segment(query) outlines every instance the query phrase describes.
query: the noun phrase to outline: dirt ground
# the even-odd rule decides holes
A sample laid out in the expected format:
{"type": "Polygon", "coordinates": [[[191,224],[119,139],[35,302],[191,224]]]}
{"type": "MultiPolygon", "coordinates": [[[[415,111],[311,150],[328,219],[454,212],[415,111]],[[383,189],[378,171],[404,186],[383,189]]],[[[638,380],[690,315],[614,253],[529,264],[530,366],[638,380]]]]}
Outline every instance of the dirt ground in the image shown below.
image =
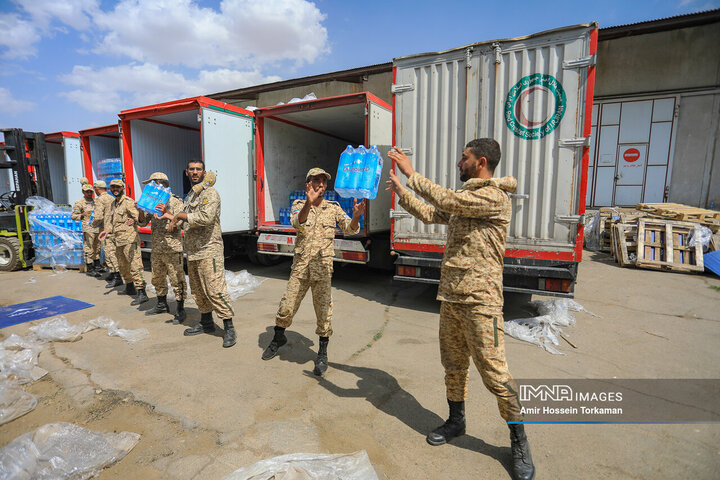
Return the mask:
{"type": "MultiPolygon", "coordinates": [[[[330,369],[322,380],[311,374],[317,344],[311,298],[306,298],[288,334],[289,342],[275,359],[264,363],[259,357],[271,337],[275,313],[289,274],[289,261],[272,267],[253,266],[243,259],[232,259],[225,266],[234,271],[246,269],[264,281],[254,292],[233,302],[238,345],[223,350],[221,336],[183,337],[183,326],[169,324],[170,315],[146,316],[155,299],[138,308],[129,306],[130,298],[105,289],[104,282],[81,274],[26,271],[0,274],[0,304],[5,305],[63,294],[95,305],[66,315],[71,324],[105,315],[120,322],[121,329],[148,328],[151,337],[132,345],[101,330],[87,332],[79,342],[47,344],[40,356],[40,365],[51,373],[25,388],[39,398],[37,409],[0,427],[0,447],[20,435],[47,423],[67,421],[98,431],[129,431],[141,434],[139,443],[123,460],[103,471],[98,478],[189,479],[218,479],[245,465],[286,453],[346,453],[365,449],[380,479],[509,478],[510,453],[508,429],[499,416],[496,404],[473,367],[467,404],[468,432],[448,445],[432,448],[423,437],[445,419],[447,410],[437,336],[439,305],[435,287],[394,282],[390,274],[355,266],[337,266],[333,283],[335,332],[329,345],[330,369]]],[[[599,318],[579,312],[576,326],[565,329],[577,350],[564,343],[558,348],[566,355],[552,355],[533,345],[506,337],[508,363],[515,378],[720,378],[720,278],[709,275],[691,275],[618,268],[606,255],[584,252],[575,299],[599,318]]],[[[631,424],[627,425],[536,425],[526,426],[539,478],[720,479],[720,424],[653,425],[631,424]]],[[[506,306],[506,319],[533,315],[526,304],[509,296],[506,306]]],[[[0,329],[0,339],[14,333],[26,335],[29,323],[0,329]]],[[[200,316],[192,304],[186,324],[194,324],[200,316]]]]}

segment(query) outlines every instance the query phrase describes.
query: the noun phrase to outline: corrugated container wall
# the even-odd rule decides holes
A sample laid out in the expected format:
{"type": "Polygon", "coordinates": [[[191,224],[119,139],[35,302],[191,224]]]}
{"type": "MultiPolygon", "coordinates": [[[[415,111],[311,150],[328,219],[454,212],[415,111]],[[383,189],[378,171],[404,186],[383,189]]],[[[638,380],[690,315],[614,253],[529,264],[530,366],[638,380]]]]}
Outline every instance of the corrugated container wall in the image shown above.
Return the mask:
{"type": "MultiPolygon", "coordinates": [[[[585,88],[591,41],[590,35],[596,24],[559,29],[523,38],[480,43],[447,51],[400,58],[395,60],[396,76],[393,89],[395,93],[395,143],[409,153],[416,169],[434,182],[452,189],[461,187],[457,164],[466,143],[473,138],[493,137],[501,144],[502,158],[494,176],[512,175],[518,179],[518,190],[513,199],[513,217],[508,236],[508,248],[526,248],[537,250],[571,251],[575,244],[577,219],[567,219],[581,213],[580,185],[583,173],[582,151],[584,122],[585,88]]],[[[395,215],[394,241],[444,244],[446,227],[439,225],[425,225],[413,218],[395,215]]]]}

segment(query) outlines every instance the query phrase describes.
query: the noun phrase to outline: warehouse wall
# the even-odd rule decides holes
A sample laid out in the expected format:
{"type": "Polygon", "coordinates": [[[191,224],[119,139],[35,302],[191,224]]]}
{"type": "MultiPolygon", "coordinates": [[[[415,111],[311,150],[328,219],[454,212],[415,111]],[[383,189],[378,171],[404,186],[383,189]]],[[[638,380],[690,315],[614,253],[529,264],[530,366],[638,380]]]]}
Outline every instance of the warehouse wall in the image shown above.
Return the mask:
{"type": "Polygon", "coordinates": [[[720,22],[710,24],[606,40],[600,34],[595,94],[596,101],[615,97],[626,99],[651,95],[673,94],[679,96],[679,102],[672,171],[670,176],[668,202],[682,203],[700,207],[720,209],[720,83],[720,56],[718,48],[720,44],[720,22]]]}
{"type": "Polygon", "coordinates": [[[275,106],[280,102],[286,103],[293,98],[301,98],[312,92],[319,98],[329,97],[366,91],[371,93],[386,102],[391,104],[392,100],[391,90],[392,72],[370,75],[362,83],[333,81],[317,83],[303,86],[293,87],[260,93],[256,99],[227,100],[220,97],[218,100],[242,107],[252,106],[261,107],[275,106]]]}

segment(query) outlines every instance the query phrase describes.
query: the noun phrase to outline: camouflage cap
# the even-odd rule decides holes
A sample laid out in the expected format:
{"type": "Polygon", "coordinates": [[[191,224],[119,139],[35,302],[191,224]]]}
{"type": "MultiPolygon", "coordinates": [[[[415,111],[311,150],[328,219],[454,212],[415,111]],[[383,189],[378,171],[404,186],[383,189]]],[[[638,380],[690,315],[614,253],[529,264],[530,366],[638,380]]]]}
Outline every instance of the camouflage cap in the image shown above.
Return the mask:
{"type": "Polygon", "coordinates": [[[94,184],[94,187],[98,188],[102,188],[106,189],[107,187],[107,185],[105,181],[101,180],[97,180],[94,184]]]}
{"type": "Polygon", "coordinates": [[[325,175],[329,181],[331,179],[331,175],[322,169],[318,167],[316,167],[309,170],[306,175],[306,183],[310,178],[310,177],[318,175],[325,175]]]}
{"type": "Polygon", "coordinates": [[[169,182],[167,175],[161,172],[155,172],[150,175],[150,177],[146,180],[140,183],[144,184],[148,184],[152,181],[164,181],[169,182]]]}
{"type": "Polygon", "coordinates": [[[82,177],[80,180],[81,185],[84,185],[89,183],[89,181],[86,177],[82,177]]]}
{"type": "Polygon", "coordinates": [[[89,184],[90,183],[86,183],[82,185],[82,191],[93,191],[93,185],[89,184]]]}
{"type": "Polygon", "coordinates": [[[116,178],[110,182],[110,186],[117,186],[124,187],[125,185],[123,181],[123,180],[116,178]]]}

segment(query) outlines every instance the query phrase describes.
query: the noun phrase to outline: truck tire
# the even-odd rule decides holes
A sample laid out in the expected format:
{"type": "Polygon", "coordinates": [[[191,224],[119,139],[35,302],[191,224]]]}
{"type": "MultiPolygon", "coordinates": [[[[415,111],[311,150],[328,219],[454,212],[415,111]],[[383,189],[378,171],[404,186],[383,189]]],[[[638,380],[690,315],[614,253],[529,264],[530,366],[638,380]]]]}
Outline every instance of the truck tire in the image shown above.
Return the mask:
{"type": "Polygon", "coordinates": [[[19,250],[20,246],[18,239],[14,237],[0,237],[0,271],[14,271],[20,264],[19,250]]]}

